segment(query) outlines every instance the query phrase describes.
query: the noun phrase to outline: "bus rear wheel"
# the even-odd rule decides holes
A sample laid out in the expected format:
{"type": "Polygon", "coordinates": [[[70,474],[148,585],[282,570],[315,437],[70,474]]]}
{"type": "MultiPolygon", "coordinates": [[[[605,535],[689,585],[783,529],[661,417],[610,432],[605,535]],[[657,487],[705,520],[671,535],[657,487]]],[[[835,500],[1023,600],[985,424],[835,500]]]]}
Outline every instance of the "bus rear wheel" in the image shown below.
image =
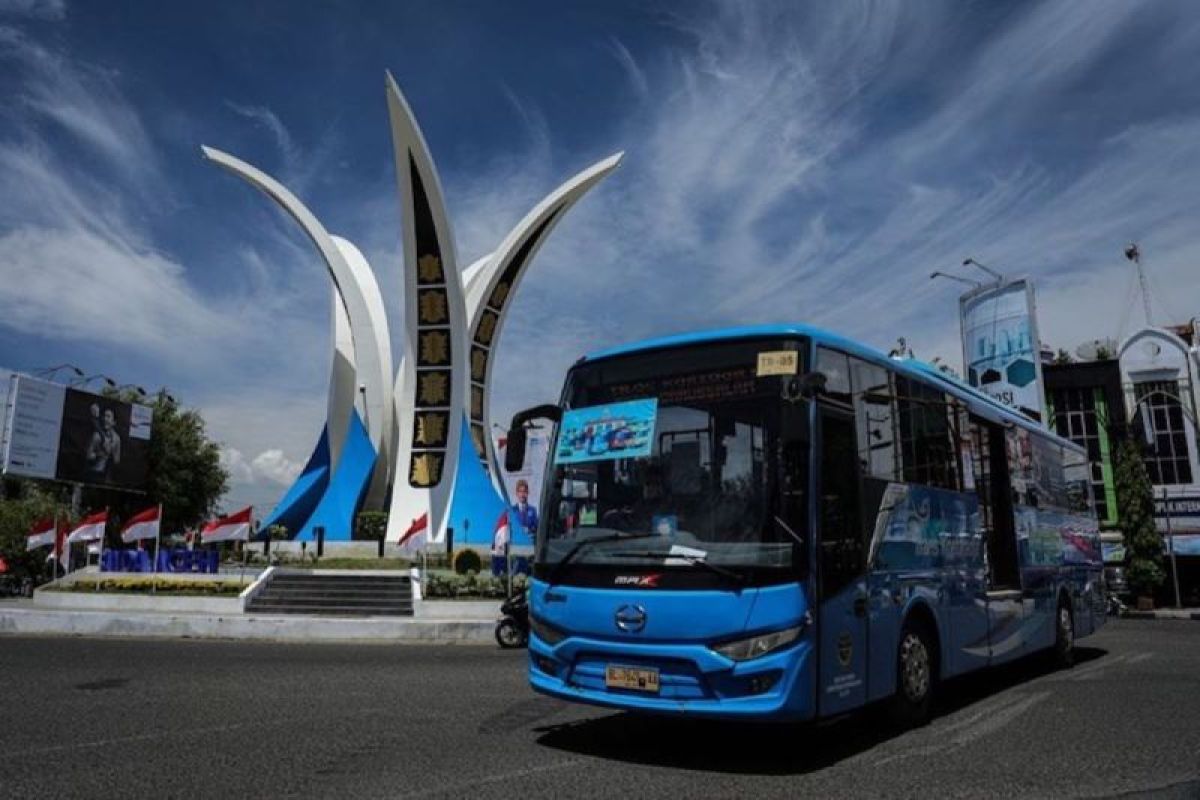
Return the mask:
{"type": "Polygon", "coordinates": [[[936,673],[935,650],[932,638],[925,626],[917,622],[911,621],[906,623],[901,634],[897,655],[897,675],[896,690],[891,702],[890,716],[895,724],[902,728],[920,727],[929,721],[936,673]]]}
{"type": "Polygon", "coordinates": [[[1053,664],[1059,668],[1066,669],[1073,666],[1075,657],[1073,619],[1069,603],[1065,600],[1060,600],[1056,615],[1056,637],[1052,652],[1053,664]]]}

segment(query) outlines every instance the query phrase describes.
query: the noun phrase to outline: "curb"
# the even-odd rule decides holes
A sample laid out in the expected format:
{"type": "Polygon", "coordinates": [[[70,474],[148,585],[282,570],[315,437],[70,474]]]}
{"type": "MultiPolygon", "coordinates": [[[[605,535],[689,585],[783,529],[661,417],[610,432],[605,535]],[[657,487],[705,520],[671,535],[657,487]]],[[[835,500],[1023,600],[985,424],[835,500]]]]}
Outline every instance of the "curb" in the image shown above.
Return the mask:
{"type": "Polygon", "coordinates": [[[157,638],[231,639],[285,642],[340,642],[493,644],[494,620],[354,617],[321,617],[290,615],[246,615],[147,613],[137,614],[73,610],[69,612],[47,609],[0,609],[0,634],[157,638]]]}
{"type": "Polygon", "coordinates": [[[1122,619],[1154,619],[1189,620],[1200,621],[1200,611],[1196,611],[1184,609],[1163,609],[1151,611],[1125,610],[1121,614],[1122,619]]]}

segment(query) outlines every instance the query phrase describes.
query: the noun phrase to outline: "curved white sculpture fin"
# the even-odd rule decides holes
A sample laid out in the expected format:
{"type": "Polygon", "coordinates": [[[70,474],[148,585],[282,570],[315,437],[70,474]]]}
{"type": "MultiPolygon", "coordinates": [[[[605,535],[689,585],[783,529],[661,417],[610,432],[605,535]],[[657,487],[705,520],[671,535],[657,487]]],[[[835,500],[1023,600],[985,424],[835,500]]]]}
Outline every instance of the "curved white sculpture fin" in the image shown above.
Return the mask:
{"type": "MultiPolygon", "coordinates": [[[[373,417],[371,409],[365,407],[366,401],[365,393],[359,398],[360,414],[368,428],[379,427],[380,442],[377,448],[378,456],[371,483],[363,502],[363,510],[384,510],[392,471],[394,467],[395,439],[393,406],[390,379],[383,413],[373,417]]],[[[379,360],[385,375],[391,376],[393,369],[386,311],[380,290],[374,274],[367,260],[353,243],[337,235],[330,236],[357,280],[363,286],[369,314],[374,330],[382,332],[383,339],[379,344],[379,360]]]]}
{"type": "MultiPolygon", "coordinates": [[[[461,282],[464,289],[464,298],[469,296],[472,286],[483,272],[484,268],[492,258],[495,253],[488,253],[475,261],[462,271],[461,276],[461,282]]],[[[468,305],[467,312],[467,316],[469,319],[473,313],[468,305]]]]}
{"type": "MultiPolygon", "coordinates": [[[[309,209],[284,186],[266,173],[231,155],[207,146],[201,146],[204,156],[256,187],[277,203],[298,223],[318,249],[345,304],[353,340],[357,382],[361,388],[365,423],[369,439],[376,452],[382,456],[392,422],[390,345],[386,317],[381,315],[382,299],[373,274],[360,253],[352,266],[339,246],[309,209]]],[[[377,470],[383,470],[382,478],[375,477],[386,487],[388,460],[381,457],[377,459],[377,470]]]]}
{"type": "Polygon", "coordinates": [[[350,414],[355,405],[356,395],[356,368],[352,333],[343,298],[335,285],[331,283],[331,334],[333,346],[326,425],[329,450],[329,463],[336,466],[341,456],[349,424],[350,414]]]}
{"type": "Polygon", "coordinates": [[[396,541],[423,519],[428,541],[443,541],[456,476],[462,415],[466,402],[466,315],[453,238],[436,169],[419,126],[390,73],[385,80],[397,176],[403,234],[405,326],[405,355],[394,386],[400,424],[395,478],[392,483],[388,538],[396,541]]]}
{"type": "Polygon", "coordinates": [[[563,215],[594,186],[617,168],[624,154],[617,153],[577,173],[540,201],[509,233],[487,263],[472,279],[466,293],[466,303],[470,316],[469,340],[470,344],[469,376],[471,389],[470,429],[475,449],[499,496],[506,497],[491,430],[489,405],[492,357],[515,291],[538,250],[563,215]]]}

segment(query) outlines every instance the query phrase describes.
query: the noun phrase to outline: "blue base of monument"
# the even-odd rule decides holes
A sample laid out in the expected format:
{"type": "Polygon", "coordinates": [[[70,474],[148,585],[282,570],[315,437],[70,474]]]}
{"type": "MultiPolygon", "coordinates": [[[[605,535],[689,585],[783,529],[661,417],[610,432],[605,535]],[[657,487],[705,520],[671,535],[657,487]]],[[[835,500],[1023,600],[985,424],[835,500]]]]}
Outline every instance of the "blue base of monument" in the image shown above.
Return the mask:
{"type": "Polygon", "coordinates": [[[335,467],[320,501],[293,539],[299,541],[314,541],[316,527],[324,527],[326,541],[351,541],[357,511],[371,480],[377,458],[377,454],[368,437],[365,427],[356,411],[352,414],[348,432],[339,463],[335,467]]]}
{"type": "MultiPolygon", "coordinates": [[[[491,547],[497,521],[505,508],[505,503],[495,490],[491,481],[480,462],[471,440],[467,424],[464,418],[458,469],[451,507],[449,525],[454,529],[454,546],[491,547]]],[[[510,513],[511,546],[515,548],[532,548],[533,541],[520,527],[510,513]]]]}
{"type": "Polygon", "coordinates": [[[297,479],[273,511],[260,522],[259,532],[264,533],[269,526],[281,525],[288,529],[289,533],[300,530],[310,518],[328,487],[330,467],[330,457],[327,428],[325,427],[309,460],[297,479]]]}

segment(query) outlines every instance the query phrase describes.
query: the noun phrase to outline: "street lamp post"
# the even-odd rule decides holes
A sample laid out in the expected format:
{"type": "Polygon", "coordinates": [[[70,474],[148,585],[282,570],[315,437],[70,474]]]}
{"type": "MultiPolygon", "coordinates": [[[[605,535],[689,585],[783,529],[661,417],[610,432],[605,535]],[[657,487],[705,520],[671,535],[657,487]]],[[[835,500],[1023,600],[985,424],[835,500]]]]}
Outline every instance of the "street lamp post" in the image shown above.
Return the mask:
{"type": "Polygon", "coordinates": [[[992,277],[997,284],[1003,283],[1006,279],[1003,275],[989,267],[979,262],[972,257],[968,257],[961,263],[965,266],[973,266],[983,271],[992,277]]]}

